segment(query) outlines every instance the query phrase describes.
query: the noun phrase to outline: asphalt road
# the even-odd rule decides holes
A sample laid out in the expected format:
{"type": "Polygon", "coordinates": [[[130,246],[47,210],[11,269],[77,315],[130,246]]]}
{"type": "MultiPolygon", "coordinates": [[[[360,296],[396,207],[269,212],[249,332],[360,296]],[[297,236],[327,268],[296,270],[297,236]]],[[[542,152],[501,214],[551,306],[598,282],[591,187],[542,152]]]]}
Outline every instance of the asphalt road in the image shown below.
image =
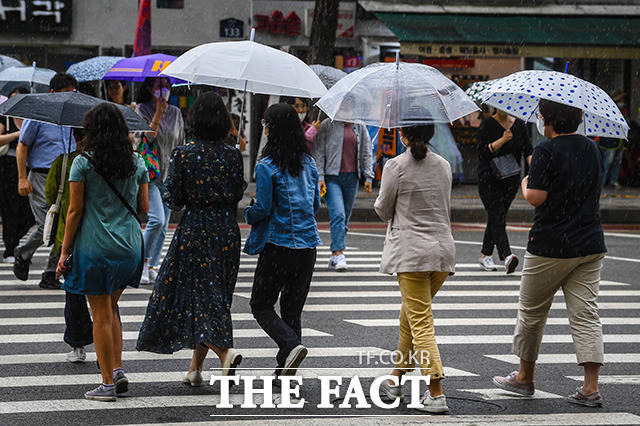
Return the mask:
{"type": "MultiPolygon", "coordinates": [[[[320,382],[317,375],[343,375],[342,397],[353,376],[358,374],[365,393],[375,377],[392,369],[382,351],[396,349],[399,294],[394,278],[376,273],[383,241],[383,229],[354,227],[348,238],[349,273],[328,272],[328,246],[320,249],[313,283],[303,316],[304,342],[311,350],[300,371],[304,379],[300,394],[306,401],[304,409],[241,408],[243,387],[232,388],[233,409],[218,409],[220,386],[216,384],[194,389],[180,384],[188,365],[189,351],[167,356],[135,352],[135,341],[152,286],[126,291],[119,305],[125,333],[124,366],[131,381],[129,393],[114,403],[85,401],[82,394],[100,381],[96,363],[71,364],[64,361],[64,354],[71,349],[62,341],[64,294],[59,291],[43,291],[36,285],[47,251],[40,249],[27,284],[14,280],[10,265],[0,265],[0,424],[130,424],[260,420],[266,424],[283,424],[284,418],[295,423],[326,424],[327,420],[339,424],[406,422],[570,424],[640,424],[640,406],[637,399],[640,377],[640,232],[619,229],[607,231],[608,254],[602,276],[600,310],[604,325],[606,362],[601,372],[601,392],[605,401],[603,409],[592,409],[570,405],[563,398],[580,385],[581,368],[577,367],[561,291],[556,298],[546,330],[536,377],[536,395],[529,399],[494,390],[490,377],[515,371],[517,360],[510,354],[511,338],[515,322],[519,274],[480,272],[477,262],[482,234],[477,226],[456,227],[457,274],[447,281],[435,299],[436,334],[447,377],[443,383],[451,412],[449,416],[426,416],[405,406],[389,410],[378,408],[320,409],[320,382]]],[[[243,375],[262,375],[274,366],[275,344],[262,334],[247,305],[256,257],[243,256],[233,309],[236,345],[245,355],[243,375]]],[[[522,258],[527,235],[526,230],[514,227],[509,233],[514,252],[522,258]]],[[[213,356],[205,362],[205,370],[220,368],[213,356]]],[[[89,360],[95,360],[94,348],[89,346],[89,360]]],[[[325,244],[329,241],[326,230],[320,233],[325,244]]],[[[205,371],[205,381],[212,374],[205,371]]]]}

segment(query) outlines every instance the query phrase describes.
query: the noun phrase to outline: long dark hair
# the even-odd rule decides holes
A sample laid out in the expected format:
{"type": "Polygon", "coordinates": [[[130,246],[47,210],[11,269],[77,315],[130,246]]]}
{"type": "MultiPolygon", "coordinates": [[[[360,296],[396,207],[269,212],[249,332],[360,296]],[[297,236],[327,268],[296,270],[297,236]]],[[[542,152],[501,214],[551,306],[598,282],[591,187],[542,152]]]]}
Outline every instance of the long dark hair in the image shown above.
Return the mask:
{"type": "Polygon", "coordinates": [[[419,125],[402,128],[402,135],[408,140],[411,153],[414,159],[418,161],[423,160],[427,154],[427,148],[429,140],[433,137],[435,129],[433,124],[428,124],[426,125],[419,125]]]}
{"type": "Polygon", "coordinates": [[[133,176],[136,170],[136,165],[134,161],[132,144],[129,137],[128,128],[122,114],[114,104],[102,103],[89,110],[84,117],[83,124],[86,134],[83,152],[90,152],[96,164],[97,171],[108,179],[116,180],[123,179],[133,176]]]}
{"type": "Polygon", "coordinates": [[[160,78],[169,80],[167,77],[146,77],[142,84],[138,89],[136,93],[136,103],[140,104],[149,102],[152,100],[152,96],[151,92],[155,83],[156,79],[160,78]]]}
{"type": "Polygon", "coordinates": [[[264,115],[265,124],[269,129],[266,145],[263,152],[263,157],[271,157],[275,164],[283,171],[288,170],[291,176],[298,176],[303,168],[302,162],[304,154],[308,153],[306,142],[299,119],[296,112],[292,106],[285,104],[274,104],[267,109],[264,115]]]}
{"type": "Polygon", "coordinates": [[[187,118],[187,122],[190,128],[192,135],[196,138],[211,141],[219,141],[223,139],[228,135],[231,125],[229,114],[221,97],[214,92],[208,92],[199,96],[193,104],[188,113],[187,118]]]}

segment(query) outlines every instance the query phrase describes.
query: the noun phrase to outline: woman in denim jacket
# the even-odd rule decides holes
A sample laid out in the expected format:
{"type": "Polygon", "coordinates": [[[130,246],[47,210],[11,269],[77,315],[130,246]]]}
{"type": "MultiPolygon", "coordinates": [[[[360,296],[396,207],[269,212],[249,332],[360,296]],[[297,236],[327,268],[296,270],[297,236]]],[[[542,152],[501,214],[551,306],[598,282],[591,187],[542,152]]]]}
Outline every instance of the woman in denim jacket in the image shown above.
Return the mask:
{"type": "Polygon", "coordinates": [[[254,279],[250,305],[254,318],[279,347],[276,375],[292,375],[306,356],[308,350],[301,343],[301,314],[308,293],[316,258],[316,247],[321,244],[315,219],[320,203],[318,176],[314,159],[307,152],[306,143],[297,114],[290,105],[276,104],[267,109],[263,121],[267,142],[262,159],[256,165],[256,202],[244,210],[245,221],[252,227],[243,252],[250,254],[259,254],[254,279]],[[280,318],[274,310],[274,306],[280,295],[280,318]]]}

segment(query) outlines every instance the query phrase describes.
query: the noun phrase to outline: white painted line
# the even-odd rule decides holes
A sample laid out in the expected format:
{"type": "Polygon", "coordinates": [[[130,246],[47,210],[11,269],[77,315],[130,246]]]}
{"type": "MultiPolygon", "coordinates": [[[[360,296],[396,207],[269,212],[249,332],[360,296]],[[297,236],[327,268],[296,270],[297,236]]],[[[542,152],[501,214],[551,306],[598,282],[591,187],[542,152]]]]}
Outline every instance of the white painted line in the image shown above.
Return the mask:
{"type": "Polygon", "coordinates": [[[624,261],[629,262],[640,263],[640,259],[628,258],[613,256],[605,256],[605,259],[613,260],[618,261],[624,261]]]}
{"type": "MultiPolygon", "coordinates": [[[[374,347],[362,346],[364,347],[310,347],[307,357],[318,358],[353,357],[360,357],[368,353],[372,355],[387,354],[389,351],[374,347]]],[[[39,354],[20,354],[0,355],[0,365],[43,363],[66,363],[66,353],[41,353],[39,354]]],[[[147,352],[127,351],[123,351],[122,356],[123,361],[170,360],[190,360],[192,357],[192,350],[185,349],[168,355],[147,352]]],[[[272,358],[276,356],[278,348],[236,348],[242,354],[243,358],[272,358]]],[[[96,357],[95,352],[87,352],[86,362],[96,362],[96,357]]]]}
{"type": "Polygon", "coordinates": [[[521,399],[519,400],[528,399],[562,399],[563,396],[538,390],[537,388],[533,396],[524,396],[510,392],[495,388],[490,388],[488,389],[457,389],[458,391],[478,394],[483,400],[498,400],[521,399]]]}
{"type": "MultiPolygon", "coordinates": [[[[436,335],[436,340],[439,345],[454,345],[477,344],[511,344],[513,341],[513,335],[446,335],[436,335]]],[[[604,343],[640,343],[640,334],[604,334],[603,339],[604,343]]],[[[573,337],[569,334],[548,334],[542,336],[542,343],[573,343],[573,337]]]]}
{"type": "MultiPolygon", "coordinates": [[[[487,318],[478,317],[474,318],[434,318],[435,326],[473,326],[477,327],[492,326],[515,326],[517,321],[515,317],[503,318],[487,318]]],[[[396,318],[388,319],[344,319],[344,321],[350,323],[366,327],[399,327],[399,320],[396,318]]],[[[640,325],[640,318],[636,317],[628,317],[604,318],[600,317],[601,323],[605,325],[640,325]]],[[[569,325],[568,318],[555,318],[548,318],[546,324],[549,325],[569,325]]]]}
{"type": "MultiPolygon", "coordinates": [[[[64,333],[39,333],[37,334],[14,334],[0,335],[0,345],[18,343],[32,343],[55,342],[60,342],[64,341],[64,333]]],[[[265,338],[269,336],[261,329],[233,329],[233,338],[265,338]]],[[[308,337],[333,337],[333,335],[309,328],[302,328],[302,335],[308,337]]],[[[122,332],[123,341],[132,340],[134,341],[138,339],[139,331],[126,331],[122,332]]]]}
{"type": "MultiPolygon", "coordinates": [[[[577,357],[573,354],[539,354],[538,358],[536,361],[537,364],[572,364],[577,363],[577,357]]],[[[604,363],[640,363],[640,353],[604,353],[604,363]]],[[[486,357],[512,364],[519,364],[520,360],[516,355],[508,354],[498,354],[494,355],[483,355],[486,357]]]]}
{"type": "Polygon", "coordinates": [[[604,235],[610,237],[631,238],[640,238],[640,233],[634,233],[636,234],[628,233],[624,233],[608,232],[604,232],[604,235]]]}
{"type": "MultiPolygon", "coordinates": [[[[384,277],[389,278],[394,276],[373,271],[348,271],[344,272],[326,271],[321,270],[313,273],[313,278],[322,277],[384,277]]],[[[515,278],[521,276],[520,272],[516,272],[507,276],[504,272],[496,271],[461,271],[455,273],[455,275],[449,278],[460,277],[496,277],[515,278]]],[[[253,278],[253,272],[240,272],[238,276],[240,278],[253,278]]]]}
{"type": "MultiPolygon", "coordinates": [[[[401,297],[400,291],[309,291],[307,298],[378,298],[401,297]]],[[[519,297],[519,291],[515,290],[441,290],[436,294],[436,298],[441,297],[519,297]]],[[[598,296],[601,297],[636,297],[640,296],[640,290],[600,290],[598,296]]],[[[244,292],[238,292],[234,295],[245,298],[250,298],[251,293],[244,292]]],[[[562,293],[558,293],[555,297],[563,297],[562,293]]]]}
{"type": "MultiPolygon", "coordinates": [[[[38,287],[32,290],[27,289],[23,290],[0,290],[0,297],[12,297],[23,296],[27,297],[36,296],[58,296],[64,298],[66,293],[62,290],[45,290],[38,287]]],[[[142,287],[138,288],[130,288],[130,287],[125,290],[127,294],[137,294],[135,295],[143,294],[150,295],[153,289],[147,288],[142,287]]]]}
{"type": "MultiPolygon", "coordinates": [[[[399,312],[400,308],[400,303],[383,304],[363,304],[323,304],[319,305],[309,304],[305,305],[304,311],[311,312],[329,312],[360,311],[394,311],[399,312]]],[[[490,311],[499,310],[513,310],[514,316],[518,307],[518,303],[495,303],[493,302],[489,304],[473,303],[434,303],[431,307],[435,310],[461,311],[472,310],[490,311]]],[[[598,304],[598,310],[605,310],[610,309],[615,310],[640,310],[640,303],[618,302],[603,302],[598,304]]],[[[564,304],[557,303],[552,305],[550,309],[555,310],[566,310],[564,304]]]]}
{"type": "MultiPolygon", "coordinates": [[[[0,388],[13,387],[29,387],[75,385],[88,385],[96,383],[99,378],[99,373],[93,374],[51,375],[0,377],[0,388]]],[[[150,383],[173,382],[181,383],[187,371],[163,371],[161,372],[125,372],[130,383],[150,383]]],[[[388,374],[393,367],[388,368],[362,369],[336,368],[331,370],[330,374],[349,378],[355,376],[362,378],[373,378],[388,374]]],[[[325,369],[313,369],[301,368],[296,374],[305,378],[316,378],[330,373],[325,369]]],[[[476,374],[453,368],[444,367],[444,373],[446,377],[478,377],[476,374]]],[[[259,370],[238,370],[238,376],[270,376],[272,371],[261,369],[259,370]]],[[[204,382],[208,384],[213,373],[218,374],[219,370],[212,370],[203,371],[204,382]]],[[[417,369],[415,370],[407,375],[418,375],[417,369]]]]}
{"type": "MultiPolygon", "coordinates": [[[[0,326],[6,326],[35,325],[48,325],[65,324],[65,319],[61,315],[56,317],[30,317],[8,318],[0,318],[0,326]]],[[[144,319],[145,315],[121,315],[120,317],[121,323],[141,323],[144,319]]],[[[252,314],[248,313],[232,313],[232,321],[253,321],[254,319],[252,314]]]]}
{"type": "MultiPolygon", "coordinates": [[[[598,380],[598,384],[630,384],[635,385],[640,384],[640,375],[599,375],[598,380]]],[[[584,381],[584,376],[564,376],[567,378],[580,382],[584,381]]]]}

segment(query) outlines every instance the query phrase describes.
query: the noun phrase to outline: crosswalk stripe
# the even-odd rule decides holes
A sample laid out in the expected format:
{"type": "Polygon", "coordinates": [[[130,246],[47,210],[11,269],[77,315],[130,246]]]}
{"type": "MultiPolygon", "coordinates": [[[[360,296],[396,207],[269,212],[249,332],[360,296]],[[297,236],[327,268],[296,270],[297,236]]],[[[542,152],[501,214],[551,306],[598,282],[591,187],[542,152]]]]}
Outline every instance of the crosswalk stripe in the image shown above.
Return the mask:
{"type": "MultiPolygon", "coordinates": [[[[400,291],[360,291],[356,292],[350,291],[310,291],[307,296],[309,298],[378,298],[401,297],[400,291]]],[[[515,297],[519,296],[519,291],[503,290],[442,290],[437,293],[436,297],[515,297]]],[[[635,297],[640,296],[640,290],[601,290],[598,294],[599,297],[635,297]]],[[[250,298],[251,293],[236,292],[235,295],[241,297],[250,298]]],[[[556,297],[563,297],[563,294],[557,294],[556,297]]]]}
{"type": "Polygon", "coordinates": [[[534,395],[529,397],[515,394],[514,393],[495,388],[491,388],[487,389],[457,389],[457,391],[478,394],[484,400],[497,400],[520,399],[560,399],[564,396],[542,391],[536,388],[534,395]]]}
{"type": "MultiPolygon", "coordinates": [[[[515,326],[516,322],[516,317],[510,317],[506,318],[435,318],[434,321],[435,326],[476,326],[480,327],[498,325],[515,326]]],[[[399,327],[399,320],[396,318],[388,319],[344,319],[344,321],[350,323],[366,327],[399,327]]],[[[614,318],[600,317],[601,323],[605,325],[640,325],[640,318],[636,317],[618,317],[614,318]]],[[[547,318],[546,325],[569,325],[569,318],[557,318],[547,318]]]]}
{"type": "MultiPolygon", "coordinates": [[[[26,387],[94,384],[99,378],[99,373],[93,374],[53,375],[23,376],[0,377],[0,388],[13,387],[26,387]]],[[[328,371],[324,369],[304,368],[299,369],[296,375],[306,378],[315,378],[328,374],[346,377],[352,377],[356,375],[361,378],[373,378],[389,374],[391,366],[388,368],[357,369],[337,368],[328,371]]],[[[130,384],[139,383],[182,382],[187,371],[164,371],[160,372],[126,372],[130,384]]],[[[446,377],[477,377],[476,374],[453,368],[444,367],[444,373],[446,377]]],[[[273,371],[264,369],[252,370],[239,369],[238,376],[270,376],[273,371]]],[[[209,383],[212,374],[218,374],[219,370],[203,371],[204,383],[209,383]]],[[[417,369],[415,370],[407,375],[418,375],[417,369]]]]}
{"type": "MultiPolygon", "coordinates": [[[[598,384],[640,384],[640,375],[598,375],[598,384]]],[[[572,380],[583,382],[585,376],[564,376],[572,380]]]]}
{"type": "MultiPolygon", "coordinates": [[[[38,333],[36,334],[16,334],[0,335],[0,346],[5,344],[24,343],[64,342],[64,333],[38,333]]],[[[233,338],[265,338],[269,336],[261,329],[239,329],[235,328],[233,331],[233,338]]],[[[302,328],[302,335],[306,337],[333,337],[333,335],[317,330],[309,328],[302,328]]],[[[138,339],[139,331],[122,331],[122,339],[125,341],[130,340],[134,341],[138,339]]]]}
{"type": "MultiPolygon", "coordinates": [[[[30,317],[8,318],[0,318],[0,326],[9,326],[16,325],[14,326],[35,325],[48,325],[65,324],[65,318],[61,315],[56,317],[30,317]]],[[[120,317],[121,323],[141,323],[144,319],[145,315],[121,315],[120,317]]],[[[254,319],[252,314],[248,313],[232,313],[232,321],[253,321],[254,319]]]]}
{"type": "MultiPolygon", "coordinates": [[[[555,353],[557,354],[539,354],[536,363],[539,364],[573,364],[577,362],[576,354],[555,353]]],[[[640,353],[604,353],[604,363],[640,363],[640,353]]],[[[485,357],[512,364],[519,364],[520,360],[516,355],[508,354],[484,354],[485,357]]]]}
{"type": "MultiPolygon", "coordinates": [[[[307,357],[314,358],[361,357],[365,354],[370,354],[374,356],[387,353],[389,351],[374,347],[362,346],[364,347],[310,347],[307,357]]],[[[39,353],[35,354],[20,354],[0,355],[0,365],[47,363],[66,363],[66,354],[62,353],[39,353]]],[[[122,351],[122,361],[128,361],[155,360],[183,360],[192,358],[192,350],[185,349],[171,354],[157,354],[148,352],[126,351],[122,351]]],[[[243,358],[274,358],[278,352],[278,348],[235,348],[242,354],[243,358]]],[[[87,352],[87,362],[96,362],[96,356],[95,352],[87,352]]]]}
{"type": "MultiPolygon", "coordinates": [[[[329,312],[360,311],[400,311],[400,303],[393,303],[391,304],[319,304],[321,305],[309,304],[305,305],[304,310],[308,312],[329,312]]],[[[435,310],[464,311],[469,310],[475,311],[478,310],[484,311],[503,310],[518,310],[518,303],[493,303],[488,304],[468,303],[435,303],[431,306],[435,310]]],[[[598,310],[605,310],[609,309],[618,310],[640,310],[640,303],[620,302],[602,302],[598,303],[598,310]]],[[[556,310],[564,310],[567,308],[562,304],[553,304],[549,309],[556,310]]]]}
{"type": "MultiPolygon", "coordinates": [[[[352,278],[373,277],[384,277],[388,278],[392,276],[374,271],[347,271],[338,273],[334,271],[317,271],[313,273],[313,278],[324,277],[331,277],[335,278],[337,273],[339,276],[352,278]]],[[[455,273],[454,277],[464,277],[462,276],[470,277],[495,277],[499,276],[504,277],[520,277],[520,272],[514,272],[513,274],[507,275],[503,272],[497,271],[498,272],[488,271],[461,271],[455,273]]],[[[240,278],[253,278],[253,272],[240,272],[238,276],[240,278]]]]}

